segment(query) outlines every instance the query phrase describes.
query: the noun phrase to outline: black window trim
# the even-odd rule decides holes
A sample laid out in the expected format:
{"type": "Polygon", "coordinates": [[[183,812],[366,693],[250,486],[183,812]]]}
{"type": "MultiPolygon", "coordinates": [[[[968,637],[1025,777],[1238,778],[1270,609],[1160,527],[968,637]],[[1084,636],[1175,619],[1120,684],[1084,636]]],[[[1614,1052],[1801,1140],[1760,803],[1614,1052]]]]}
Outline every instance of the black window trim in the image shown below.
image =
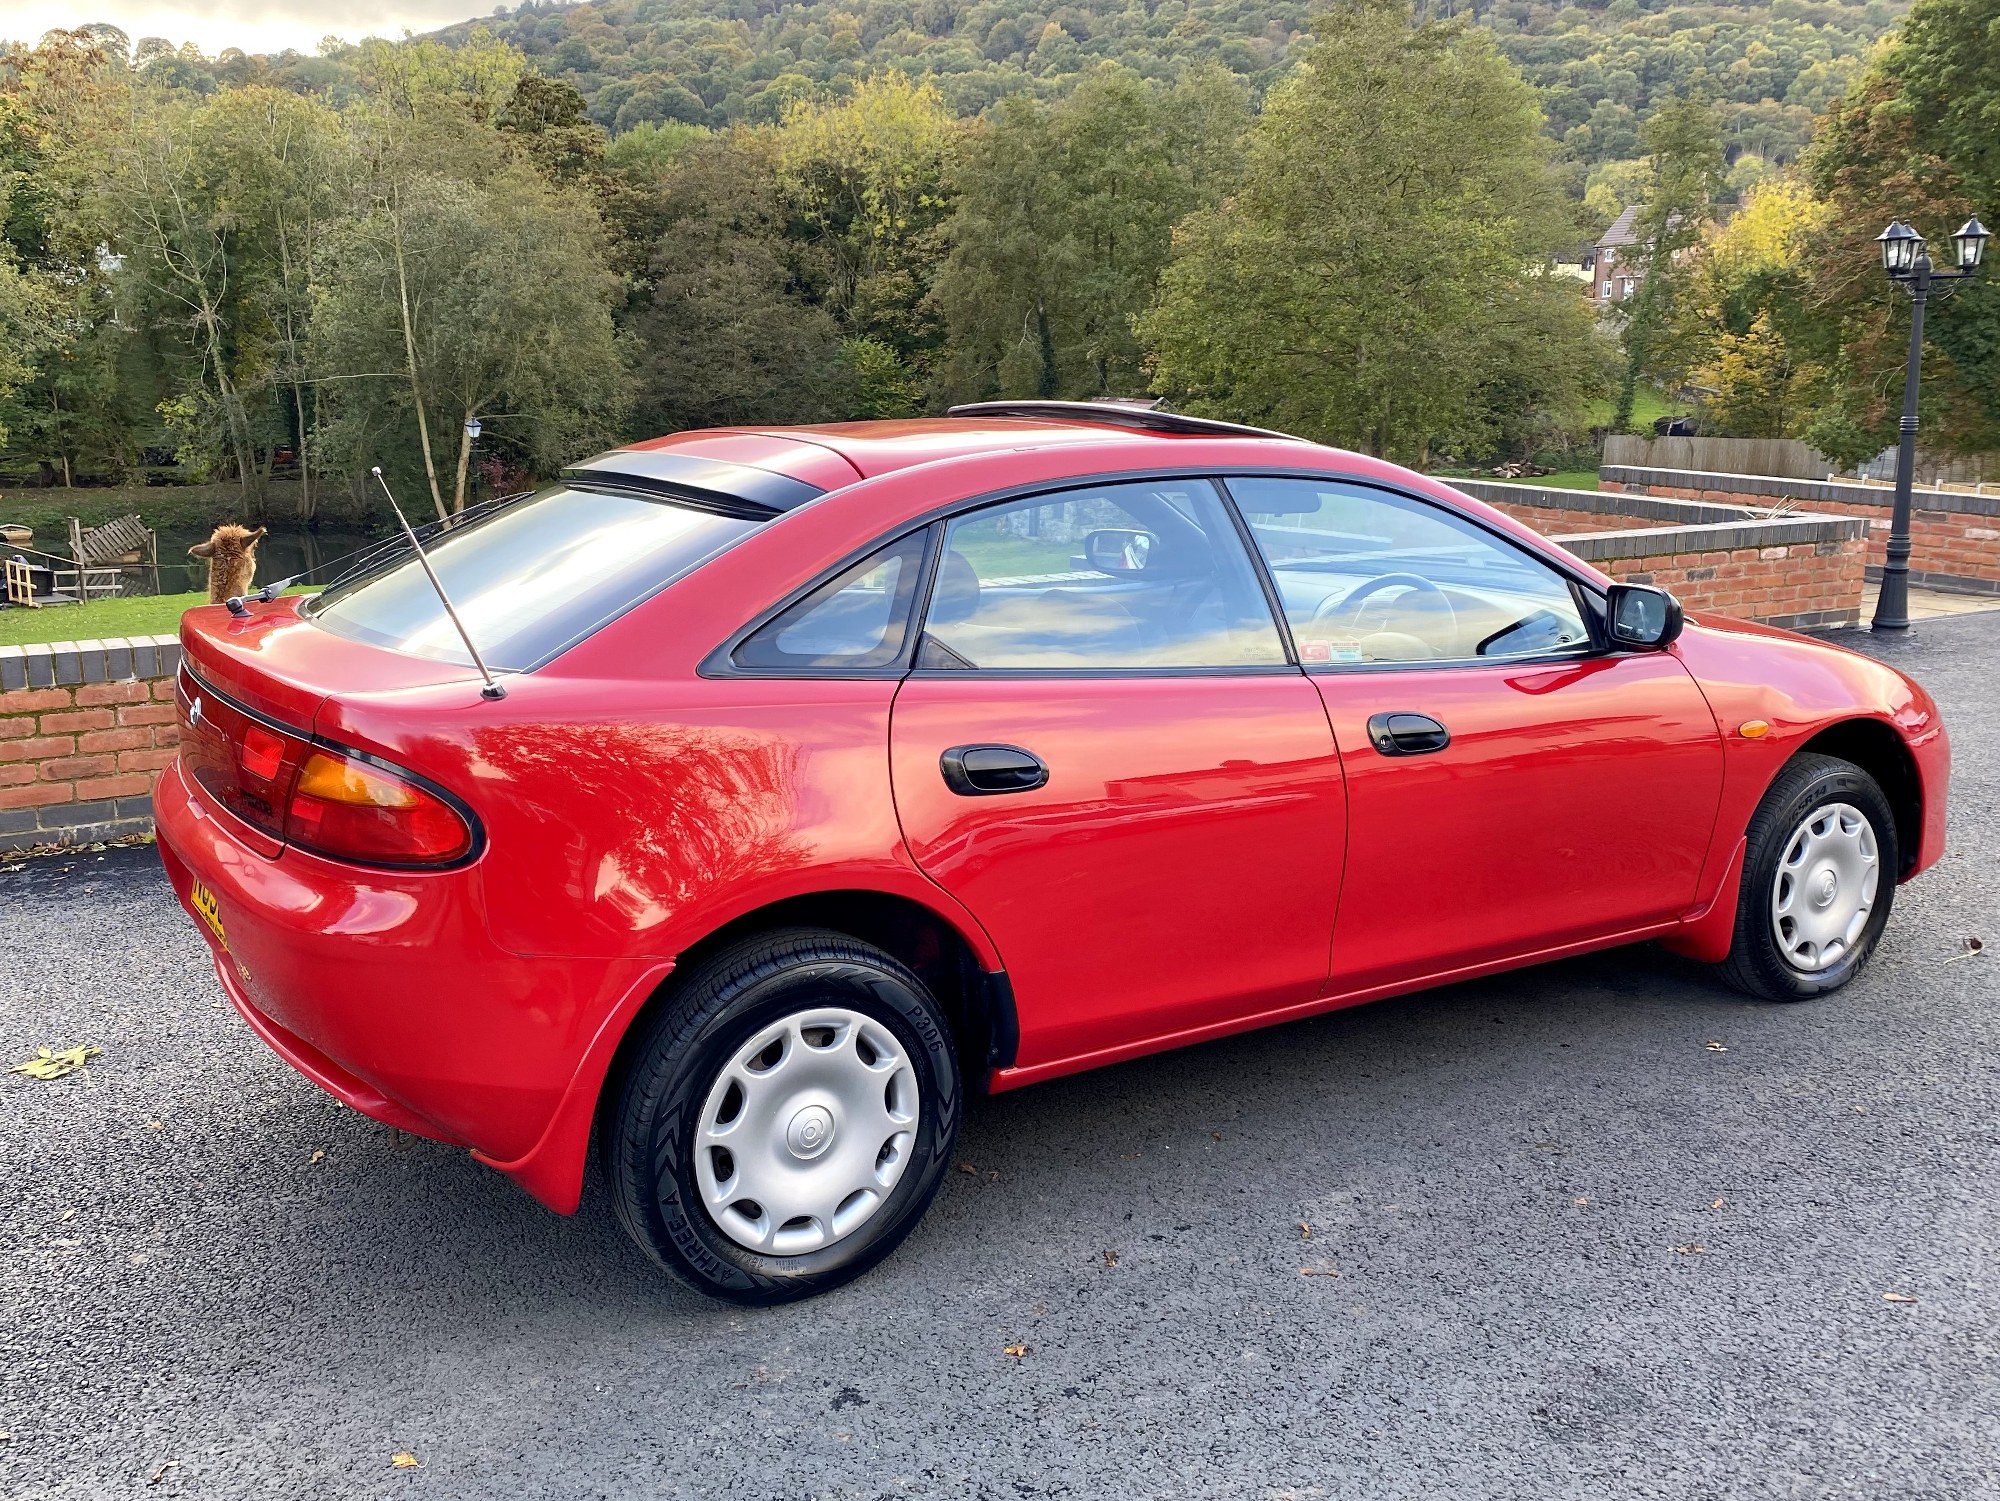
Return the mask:
{"type": "Polygon", "coordinates": [[[923,635],[920,622],[924,618],[938,560],[942,525],[932,522],[921,528],[905,528],[875,545],[844,558],[842,562],[761,615],[706,658],[698,669],[698,676],[755,679],[900,679],[908,674],[923,635]],[[924,532],[917,573],[910,597],[910,611],[902,645],[893,661],[870,667],[827,665],[756,666],[737,661],[737,652],[753,637],[791,609],[807,601],[844,574],[875,556],[897,547],[919,531],[924,532]]]}
{"type": "Polygon", "coordinates": [[[1602,655],[1632,654],[1610,643],[1603,621],[1605,590],[1572,559],[1549,546],[1535,546],[1450,503],[1373,477],[1324,466],[1243,464],[1220,468],[1211,464],[1150,466],[1095,475],[1020,483],[938,504],[857,546],[729,635],[700,662],[696,675],[706,679],[839,680],[843,679],[966,678],[970,673],[1007,678],[1120,678],[1248,676],[1560,665],[1602,655]],[[943,526],[957,516],[1032,497],[1127,483],[1198,478],[1216,485],[1261,585],[1287,658],[1285,663],[1220,667],[1044,668],[924,668],[913,665],[922,643],[940,558],[943,526]],[[1291,478],[1351,484],[1379,491],[1445,512],[1540,561],[1568,582],[1579,601],[1592,641],[1592,651],[1481,658],[1440,659],[1424,663],[1302,664],[1266,562],[1229,487],[1230,477],[1291,478]],[[765,624],[860,561],[925,528],[934,528],[917,592],[917,626],[905,640],[905,664],[866,669],[836,667],[757,669],[738,666],[732,659],[736,648],[765,624]]]}

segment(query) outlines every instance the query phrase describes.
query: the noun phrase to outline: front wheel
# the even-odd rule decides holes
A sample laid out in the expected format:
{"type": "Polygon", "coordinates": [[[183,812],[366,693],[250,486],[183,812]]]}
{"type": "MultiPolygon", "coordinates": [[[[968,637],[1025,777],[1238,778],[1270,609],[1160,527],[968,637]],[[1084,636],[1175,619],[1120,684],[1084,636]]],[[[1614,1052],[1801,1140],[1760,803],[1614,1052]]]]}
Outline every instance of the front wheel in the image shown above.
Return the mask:
{"type": "Polygon", "coordinates": [[[1725,981],[1748,994],[1773,1001],[1801,1000],[1829,992],[1849,982],[1867,962],[1889,917],[1899,864],[1895,821],[1887,799],[1874,779],[1856,765],[1828,756],[1802,753],[1781,771],[1750,821],[1731,952],[1717,967],[1725,981]]]}
{"type": "Polygon", "coordinates": [[[743,1304],[773,1304],[812,1295],[853,1279],[886,1255],[912,1230],[934,1196],[957,1135],[961,1084],[952,1038],[939,1007],[917,976],[881,950],[836,933],[793,929],[748,941],[718,953],[679,983],[632,1054],[603,1137],[607,1175],[618,1216],[634,1239],[671,1273],[700,1292],[743,1304]]]}

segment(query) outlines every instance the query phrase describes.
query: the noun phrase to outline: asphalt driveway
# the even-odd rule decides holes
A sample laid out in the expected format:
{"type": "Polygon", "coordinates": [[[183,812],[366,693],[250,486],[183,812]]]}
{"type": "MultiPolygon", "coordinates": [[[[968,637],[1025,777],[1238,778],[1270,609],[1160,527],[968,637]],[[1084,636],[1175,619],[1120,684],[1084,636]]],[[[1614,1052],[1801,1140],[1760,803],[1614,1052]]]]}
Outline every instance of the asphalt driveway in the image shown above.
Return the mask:
{"type": "Polygon", "coordinates": [[[1949,856],[1899,900],[1873,970],[1833,1001],[1789,1007],[1746,1003],[1661,951],[1629,950],[1385,1003],[974,1103],[948,1187],[911,1242],[863,1282],[802,1306],[746,1313],[684,1294],[629,1247],[597,1198],[560,1220],[460,1152],[398,1135],[348,1113],[266,1053],[221,1000],[205,951],[145,849],[40,861],[0,877],[0,1054],[92,1041],[104,1048],[85,1073],[51,1083],[0,1077],[0,1497],[886,1497],[1939,1498],[2000,1498],[2000,612],[1930,622],[1891,652],[1943,701],[1957,753],[1949,856]],[[1976,934],[1988,952],[1949,963],[1976,934]]]}

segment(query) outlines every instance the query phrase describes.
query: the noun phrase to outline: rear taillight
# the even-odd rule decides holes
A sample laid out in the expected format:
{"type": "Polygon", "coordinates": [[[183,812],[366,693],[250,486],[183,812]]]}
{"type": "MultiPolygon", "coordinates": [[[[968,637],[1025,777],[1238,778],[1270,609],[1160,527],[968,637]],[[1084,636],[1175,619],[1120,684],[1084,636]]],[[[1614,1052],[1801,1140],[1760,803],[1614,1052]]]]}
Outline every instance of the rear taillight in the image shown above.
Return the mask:
{"type": "Polygon", "coordinates": [[[245,841],[274,857],[286,842],[332,858],[373,865],[424,867],[453,864],[472,853],[477,839],[470,818],[445,797],[410,774],[359,753],[317,743],[246,711],[202,684],[184,669],[180,680],[181,756],[189,775],[215,801],[249,826],[245,841]]]}
{"type": "Polygon", "coordinates": [[[449,864],[466,856],[474,846],[468,821],[444,798],[372,760],[365,760],[317,745],[307,755],[292,788],[285,831],[288,841],[330,856],[367,863],[404,866],[449,864]]]}

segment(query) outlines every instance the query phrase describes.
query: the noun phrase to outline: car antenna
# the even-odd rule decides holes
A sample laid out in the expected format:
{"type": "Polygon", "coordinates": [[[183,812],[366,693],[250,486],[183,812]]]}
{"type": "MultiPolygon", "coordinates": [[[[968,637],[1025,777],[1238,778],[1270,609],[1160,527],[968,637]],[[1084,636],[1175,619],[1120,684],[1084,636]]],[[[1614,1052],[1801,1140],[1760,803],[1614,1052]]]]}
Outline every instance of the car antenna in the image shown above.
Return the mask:
{"type": "Polygon", "coordinates": [[[419,562],[436,592],[446,613],[459,633],[475,665],[485,680],[481,693],[482,698],[497,700],[506,696],[506,689],[489,670],[454,608],[420,541],[391,492],[379,466],[373,466],[371,472],[380,485],[415,552],[419,562]]]}

